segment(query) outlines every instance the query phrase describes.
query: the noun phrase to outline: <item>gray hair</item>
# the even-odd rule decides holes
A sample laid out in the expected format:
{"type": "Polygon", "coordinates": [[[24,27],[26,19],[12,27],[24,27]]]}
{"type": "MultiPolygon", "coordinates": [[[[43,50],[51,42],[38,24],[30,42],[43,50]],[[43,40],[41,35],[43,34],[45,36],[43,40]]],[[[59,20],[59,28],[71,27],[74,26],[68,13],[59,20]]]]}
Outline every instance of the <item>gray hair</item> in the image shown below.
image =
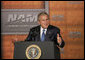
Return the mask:
{"type": "Polygon", "coordinates": [[[47,15],[49,20],[49,16],[46,12],[42,12],[38,14],[38,20],[39,22],[39,17],[43,15],[47,15]]]}

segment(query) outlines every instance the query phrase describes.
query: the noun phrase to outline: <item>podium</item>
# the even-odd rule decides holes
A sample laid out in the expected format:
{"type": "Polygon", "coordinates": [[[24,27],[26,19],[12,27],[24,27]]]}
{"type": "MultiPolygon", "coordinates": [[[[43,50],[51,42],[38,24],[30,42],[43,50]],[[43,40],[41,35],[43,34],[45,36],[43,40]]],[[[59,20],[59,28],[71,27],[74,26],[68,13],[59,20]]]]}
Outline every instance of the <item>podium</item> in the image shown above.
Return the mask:
{"type": "Polygon", "coordinates": [[[15,42],[14,53],[14,59],[28,59],[32,57],[33,59],[35,57],[41,59],[60,59],[60,53],[59,48],[53,43],[55,42],[49,41],[42,42],[36,41],[32,42],[34,41],[18,41],[20,42],[15,42]]]}

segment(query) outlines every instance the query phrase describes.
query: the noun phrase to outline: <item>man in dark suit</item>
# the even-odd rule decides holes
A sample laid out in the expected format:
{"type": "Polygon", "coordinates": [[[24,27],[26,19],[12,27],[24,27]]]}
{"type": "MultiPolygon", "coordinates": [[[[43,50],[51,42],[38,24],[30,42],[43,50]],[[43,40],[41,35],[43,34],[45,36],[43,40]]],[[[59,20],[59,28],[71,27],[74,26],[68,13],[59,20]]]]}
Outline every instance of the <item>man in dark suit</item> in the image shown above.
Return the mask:
{"type": "Polygon", "coordinates": [[[49,24],[50,20],[49,19],[49,15],[45,12],[43,12],[39,14],[38,17],[38,22],[40,25],[35,27],[31,29],[30,30],[29,34],[26,39],[25,41],[43,41],[41,42],[46,41],[52,41],[58,46],[62,48],[64,47],[65,43],[61,36],[60,31],[61,30],[57,27],[53,26],[49,24]]]}
{"type": "Polygon", "coordinates": [[[56,45],[57,45],[62,48],[64,47],[65,43],[63,39],[62,38],[61,34],[60,33],[60,29],[57,27],[53,26],[49,24],[50,20],[49,19],[49,15],[45,12],[41,12],[38,16],[38,22],[40,25],[35,27],[31,29],[30,30],[29,34],[25,41],[43,41],[43,40],[46,41],[51,40],[49,41],[54,41],[56,45]],[[44,30],[44,39],[42,40],[43,28],[44,30]]]}

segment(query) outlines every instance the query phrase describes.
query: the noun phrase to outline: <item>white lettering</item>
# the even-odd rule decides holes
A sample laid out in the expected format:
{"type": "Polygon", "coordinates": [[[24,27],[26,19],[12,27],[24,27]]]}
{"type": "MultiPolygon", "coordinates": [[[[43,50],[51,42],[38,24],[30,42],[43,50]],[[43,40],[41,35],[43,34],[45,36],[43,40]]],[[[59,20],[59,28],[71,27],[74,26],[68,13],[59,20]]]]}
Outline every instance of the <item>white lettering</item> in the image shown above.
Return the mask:
{"type": "Polygon", "coordinates": [[[9,14],[8,17],[8,22],[17,22],[15,21],[20,22],[37,22],[37,16],[35,15],[28,15],[20,14],[22,15],[13,14],[9,14]]]}
{"type": "Polygon", "coordinates": [[[17,19],[17,15],[15,14],[9,14],[8,17],[8,22],[11,22],[17,20],[16,17],[17,19]]]}

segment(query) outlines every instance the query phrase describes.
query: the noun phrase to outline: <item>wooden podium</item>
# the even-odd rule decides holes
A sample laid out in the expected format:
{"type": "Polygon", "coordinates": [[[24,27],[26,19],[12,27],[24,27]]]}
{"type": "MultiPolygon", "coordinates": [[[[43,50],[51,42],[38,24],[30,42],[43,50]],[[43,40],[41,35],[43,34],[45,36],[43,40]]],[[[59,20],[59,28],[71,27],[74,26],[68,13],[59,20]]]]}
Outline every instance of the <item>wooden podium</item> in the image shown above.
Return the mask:
{"type": "Polygon", "coordinates": [[[57,49],[57,46],[53,43],[55,42],[49,41],[42,42],[36,41],[38,42],[28,41],[30,42],[24,41],[25,42],[21,41],[18,41],[20,42],[15,42],[14,53],[14,59],[30,59],[28,58],[32,59],[36,58],[43,59],[60,59],[60,52],[58,47],[57,49]]]}

